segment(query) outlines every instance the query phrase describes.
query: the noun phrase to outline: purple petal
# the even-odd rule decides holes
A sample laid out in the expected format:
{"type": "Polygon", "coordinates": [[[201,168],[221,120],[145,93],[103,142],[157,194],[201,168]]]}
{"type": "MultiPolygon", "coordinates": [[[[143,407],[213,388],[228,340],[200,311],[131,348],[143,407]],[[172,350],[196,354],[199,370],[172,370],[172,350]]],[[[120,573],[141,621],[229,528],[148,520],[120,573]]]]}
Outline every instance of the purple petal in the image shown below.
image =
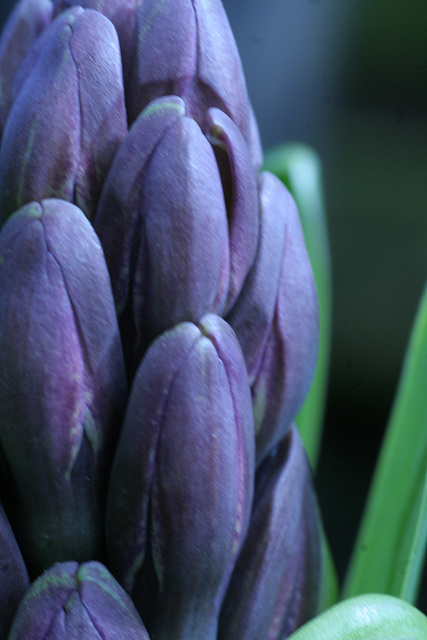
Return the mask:
{"type": "Polygon", "coordinates": [[[100,557],[103,545],[103,504],[108,471],[126,396],[126,382],[119,334],[107,269],[99,242],[83,213],[70,203],[47,199],[40,204],[31,203],[12,216],[3,229],[0,238],[0,381],[0,438],[10,472],[13,490],[10,499],[13,509],[14,525],[24,556],[32,570],[39,571],[58,559],[100,557]]]}
{"type": "Polygon", "coordinates": [[[198,321],[206,312],[221,310],[228,290],[229,276],[229,248],[227,216],[220,176],[212,148],[196,123],[185,115],[184,102],[175,96],[154,101],[141,113],[118,152],[109,173],[95,217],[94,225],[103,245],[111,276],[117,311],[120,318],[127,361],[132,376],[149,342],[157,335],[180,321],[198,321]]]}
{"type": "Polygon", "coordinates": [[[53,0],[55,15],[57,15],[71,6],[78,5],[86,9],[93,9],[106,16],[113,24],[117,32],[119,39],[124,70],[124,77],[126,78],[130,67],[133,44],[137,10],[143,0],[53,0]]]}
{"type": "Polygon", "coordinates": [[[253,510],[248,534],[231,579],[220,617],[218,640],[279,640],[288,636],[298,627],[318,612],[322,569],[320,524],[309,465],[296,428],[294,426],[289,435],[259,469],[257,475],[253,510]]]}
{"type": "Polygon", "coordinates": [[[198,0],[144,0],[138,12],[135,50],[127,97],[128,110],[131,123],[150,101],[163,95],[174,94],[182,97],[188,107],[188,115],[192,117],[202,126],[206,110],[210,107],[217,107],[229,115],[241,131],[245,139],[249,138],[250,120],[248,97],[241,63],[236,44],[222,4],[219,0],[202,1],[198,0]]]}
{"type": "Polygon", "coordinates": [[[71,9],[66,11],[54,20],[55,27],[46,28],[40,33],[39,37],[35,39],[24,58],[17,71],[14,78],[12,88],[12,96],[14,102],[29,76],[37,65],[44,49],[51,47],[52,33],[53,29],[58,34],[65,28],[70,26],[76,18],[84,12],[81,6],[76,6],[71,9]]]}
{"type": "Polygon", "coordinates": [[[177,370],[200,336],[198,328],[190,323],[183,323],[159,337],[145,354],[134,380],[120,437],[114,460],[108,496],[106,528],[109,563],[114,573],[129,593],[134,587],[136,577],[145,559],[147,540],[148,508],[154,473],[155,457],[163,415],[170,387],[177,370]]]}
{"type": "Polygon", "coordinates": [[[244,354],[251,386],[260,368],[268,337],[270,333],[275,310],[282,266],[289,207],[293,206],[291,197],[283,191],[282,183],[272,174],[265,172],[259,178],[260,235],[256,259],[239,296],[227,319],[236,334],[244,354]]]}
{"type": "Polygon", "coordinates": [[[129,597],[104,566],[96,562],[89,562],[79,566],[76,562],[64,562],[53,566],[41,575],[31,586],[20,605],[9,636],[9,640],[43,640],[50,637],[59,640],[83,638],[90,640],[149,640],[148,635],[129,597]]]}
{"type": "Polygon", "coordinates": [[[238,50],[228,19],[221,0],[194,0],[194,6],[197,20],[198,56],[197,73],[194,84],[194,93],[201,96],[199,99],[206,110],[208,106],[217,107],[226,113],[235,123],[247,141],[249,137],[250,123],[249,102],[244,75],[238,50]]]}
{"type": "Polygon", "coordinates": [[[143,0],[137,16],[135,48],[133,54],[127,99],[129,122],[133,122],[144,108],[154,99],[167,95],[177,95],[185,98],[186,88],[191,82],[195,72],[196,64],[196,18],[191,0],[168,0],[161,2],[157,0],[143,0]]]}
{"type": "Polygon", "coordinates": [[[258,239],[259,226],[258,203],[256,173],[253,167],[248,147],[242,135],[237,127],[229,117],[218,109],[213,108],[208,111],[206,119],[209,139],[217,153],[217,157],[222,174],[222,178],[228,210],[230,251],[230,284],[225,313],[232,306],[240,291],[255,257],[258,239]]]}
{"type": "MultiPolygon", "coordinates": [[[[284,437],[302,404],[313,377],[317,354],[318,338],[318,308],[317,295],[313,276],[295,203],[291,200],[288,210],[286,236],[276,306],[271,329],[257,376],[251,388],[253,398],[257,453],[258,463],[278,441],[284,437]]],[[[283,197],[289,199],[288,191],[283,187],[283,197]]]]}
{"type": "MultiPolygon", "coordinates": [[[[222,307],[228,286],[228,265],[229,261],[227,216],[219,173],[212,149],[196,122],[186,116],[167,131],[155,151],[147,168],[141,207],[143,219],[148,268],[145,309],[135,305],[135,315],[140,318],[146,312],[150,335],[156,335],[177,323],[186,320],[196,322],[207,312],[217,311],[222,307]]],[[[138,301],[144,297],[138,292],[138,301]]]]}
{"type": "Polygon", "coordinates": [[[110,21],[97,12],[76,7],[61,15],[43,33],[41,51],[36,41],[37,60],[24,81],[10,112],[4,131],[0,153],[0,177],[1,207],[3,219],[21,206],[32,200],[40,200],[47,197],[57,197],[75,202],[88,216],[92,216],[104,178],[117,147],[126,134],[126,121],[120,52],[116,32],[110,21]]]}
{"type": "Polygon", "coordinates": [[[148,350],[135,379],[112,474],[107,532],[110,548],[110,561],[139,606],[143,608],[148,629],[155,638],[215,638],[219,606],[247,527],[252,498],[254,442],[250,393],[243,357],[233,332],[223,320],[210,315],[203,319],[199,330],[194,324],[182,323],[159,337],[148,350]],[[149,585],[141,583],[147,563],[153,565],[149,585]],[[143,595],[148,592],[150,596],[149,607],[143,595]]]}
{"type": "Polygon", "coordinates": [[[38,36],[51,21],[53,9],[52,0],[20,0],[16,4],[5,25],[1,34],[0,41],[0,137],[13,100],[12,87],[18,68],[31,46],[38,36]]]}
{"type": "Polygon", "coordinates": [[[94,227],[101,241],[110,273],[116,306],[119,314],[123,311],[128,301],[131,277],[131,256],[138,241],[140,222],[140,202],[144,185],[143,179],[147,164],[166,131],[176,122],[185,116],[185,106],[181,99],[174,97],[167,97],[154,102],[147,107],[130,129],[127,136],[120,146],[107,176],[94,219],[94,227]]]}

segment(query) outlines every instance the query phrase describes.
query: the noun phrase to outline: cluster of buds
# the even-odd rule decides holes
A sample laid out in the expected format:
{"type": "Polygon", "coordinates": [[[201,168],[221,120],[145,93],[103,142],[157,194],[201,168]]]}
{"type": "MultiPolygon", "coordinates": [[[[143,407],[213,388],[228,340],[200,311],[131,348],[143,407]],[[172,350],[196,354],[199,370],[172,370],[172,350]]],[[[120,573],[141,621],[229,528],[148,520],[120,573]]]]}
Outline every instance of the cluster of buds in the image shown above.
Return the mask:
{"type": "Polygon", "coordinates": [[[314,282],[294,201],[279,179],[261,170],[261,146],[237,50],[221,0],[18,0],[0,40],[0,208],[3,227],[0,234],[0,499],[0,637],[18,640],[81,638],[176,640],[281,640],[319,611],[324,563],[321,527],[309,467],[294,421],[311,381],[316,358],[318,314],[314,282]]]}

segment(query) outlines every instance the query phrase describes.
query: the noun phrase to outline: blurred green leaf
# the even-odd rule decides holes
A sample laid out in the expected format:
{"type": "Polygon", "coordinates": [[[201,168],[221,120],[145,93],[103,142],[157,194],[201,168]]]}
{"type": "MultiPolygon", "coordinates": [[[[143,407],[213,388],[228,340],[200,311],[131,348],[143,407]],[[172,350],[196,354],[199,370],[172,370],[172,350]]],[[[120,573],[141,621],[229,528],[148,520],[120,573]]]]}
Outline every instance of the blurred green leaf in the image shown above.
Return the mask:
{"type": "Polygon", "coordinates": [[[427,394],[426,390],[427,372],[427,290],[426,286],[417,314],[408,347],[394,404],[387,429],[349,569],[344,590],[346,597],[369,591],[392,594],[413,603],[416,599],[421,572],[423,567],[427,536],[427,394]]]}
{"type": "Polygon", "coordinates": [[[296,143],[290,143],[277,147],[266,154],[263,168],[277,175],[288,188],[294,197],[299,211],[308,252],[311,261],[319,299],[319,311],[320,329],[318,359],[314,380],[303,406],[296,420],[304,444],[313,469],[316,467],[320,444],[326,396],[330,353],[331,323],[331,276],[329,246],[323,192],[321,166],[318,156],[310,147],[296,143]]]}
{"type": "Polygon", "coordinates": [[[404,601],[385,595],[366,594],[343,601],[333,606],[307,623],[291,635],[287,640],[412,640],[425,640],[427,636],[427,618],[418,610],[404,601]]]}
{"type": "Polygon", "coordinates": [[[323,529],[321,533],[322,538],[321,543],[322,562],[323,570],[322,575],[323,577],[319,597],[318,608],[317,610],[319,613],[332,606],[337,602],[339,593],[337,577],[335,567],[326,536],[323,529]]]}

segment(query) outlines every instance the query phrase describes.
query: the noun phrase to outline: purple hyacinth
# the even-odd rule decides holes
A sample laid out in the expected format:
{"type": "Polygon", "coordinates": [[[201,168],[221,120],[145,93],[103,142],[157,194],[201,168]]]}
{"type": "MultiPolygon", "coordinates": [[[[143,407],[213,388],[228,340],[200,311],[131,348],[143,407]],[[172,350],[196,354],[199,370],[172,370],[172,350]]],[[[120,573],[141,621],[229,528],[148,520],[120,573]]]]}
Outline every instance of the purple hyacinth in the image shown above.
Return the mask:
{"type": "Polygon", "coordinates": [[[130,598],[104,566],[96,561],[79,564],[73,561],[55,564],[45,572],[33,583],[20,604],[7,640],[68,640],[72,638],[82,638],[89,640],[150,640],[143,624],[130,598]]]}
{"type": "Polygon", "coordinates": [[[19,606],[9,640],[77,637],[148,640],[146,627],[153,640],[280,640],[318,610],[323,571],[321,524],[305,455],[293,422],[311,382],[317,351],[318,315],[316,291],[295,203],[284,185],[270,173],[259,173],[262,157],[259,135],[234,38],[220,0],[19,0],[0,40],[0,206],[3,225],[0,235],[0,494],[11,527],[0,519],[0,541],[17,562],[6,569],[10,588],[0,590],[0,597],[13,603],[6,611],[7,622],[28,585],[25,564],[36,579],[19,606]]]}
{"type": "Polygon", "coordinates": [[[256,178],[246,143],[233,121],[217,109],[208,110],[204,132],[188,114],[184,101],[176,96],[155,100],[142,112],[119,149],[107,177],[94,220],[94,225],[103,245],[110,272],[119,317],[126,330],[124,341],[131,368],[135,369],[146,347],[155,336],[179,322],[186,320],[196,322],[207,312],[224,313],[238,295],[255,257],[259,227],[256,178]]]}
{"type": "Polygon", "coordinates": [[[249,531],[239,557],[221,610],[218,640],[256,640],[260,638],[271,640],[281,640],[319,611],[321,578],[323,569],[321,550],[321,525],[313,491],[311,471],[298,433],[294,425],[288,435],[257,470],[254,501],[249,531]]]}
{"type": "Polygon", "coordinates": [[[20,207],[31,201],[54,197],[74,202],[90,219],[93,214],[102,184],[117,147],[126,134],[127,128],[120,51],[117,34],[111,22],[98,12],[75,7],[59,15],[43,32],[23,61],[15,76],[16,95],[4,127],[0,150],[0,207],[3,220],[20,207]]]}
{"type": "Polygon", "coordinates": [[[211,314],[203,318],[199,324],[181,323],[159,337],[149,348],[136,374],[116,454],[109,491],[107,519],[107,539],[110,563],[113,571],[137,603],[150,634],[159,640],[170,638],[214,640],[221,602],[248,526],[252,500],[254,469],[254,430],[249,387],[242,353],[233,332],[225,321],[211,314]]]}
{"type": "Polygon", "coordinates": [[[52,199],[26,205],[8,220],[0,235],[0,445],[5,463],[0,465],[11,488],[5,507],[9,508],[18,539],[29,567],[34,574],[57,560],[73,558],[84,560],[102,557],[104,543],[103,524],[105,496],[109,467],[126,398],[126,383],[120,339],[108,274],[100,244],[84,214],[72,204],[52,199]]]}

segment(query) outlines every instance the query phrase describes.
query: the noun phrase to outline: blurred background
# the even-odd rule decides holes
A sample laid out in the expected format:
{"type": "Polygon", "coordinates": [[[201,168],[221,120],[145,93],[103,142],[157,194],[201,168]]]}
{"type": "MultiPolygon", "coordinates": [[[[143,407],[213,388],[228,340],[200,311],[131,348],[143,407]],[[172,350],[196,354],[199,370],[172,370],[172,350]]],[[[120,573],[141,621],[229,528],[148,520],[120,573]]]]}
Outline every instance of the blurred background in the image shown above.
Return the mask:
{"type": "MultiPolygon", "coordinates": [[[[324,437],[316,480],[325,526],[341,577],[347,564],[383,431],[388,417],[415,311],[427,276],[427,1],[421,0],[227,0],[223,0],[241,55],[265,150],[284,141],[302,141],[314,147],[322,159],[334,279],[334,318],[331,372],[324,437]]],[[[1,23],[14,1],[0,0],[1,23]]],[[[427,597],[423,595],[419,605],[427,613],[427,597]]]]}

